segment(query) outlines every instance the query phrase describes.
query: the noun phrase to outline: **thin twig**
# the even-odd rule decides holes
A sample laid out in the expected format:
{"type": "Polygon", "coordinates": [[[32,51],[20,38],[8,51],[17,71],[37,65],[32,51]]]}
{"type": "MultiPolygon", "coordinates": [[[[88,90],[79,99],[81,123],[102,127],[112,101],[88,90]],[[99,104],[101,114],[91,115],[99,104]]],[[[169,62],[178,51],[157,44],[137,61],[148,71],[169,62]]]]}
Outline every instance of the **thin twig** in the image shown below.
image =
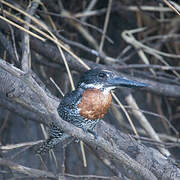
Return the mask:
{"type": "MultiPolygon", "coordinates": [[[[105,36],[107,29],[108,24],[110,15],[112,4],[112,0],[109,0],[108,5],[107,11],[105,19],[105,21],[103,29],[103,34],[101,38],[101,42],[99,48],[99,54],[103,53],[102,52],[103,46],[104,44],[105,36]]],[[[97,56],[96,63],[99,63],[99,59],[100,61],[99,56],[98,58],[97,56]]]]}
{"type": "MultiPolygon", "coordinates": [[[[23,34],[22,39],[22,59],[21,64],[22,66],[22,70],[27,73],[31,68],[31,58],[30,51],[29,34],[24,32],[21,34],[23,34]]],[[[32,17],[38,7],[40,2],[40,0],[35,0],[37,1],[33,1],[31,2],[31,6],[27,11],[27,13],[31,15],[32,17]]],[[[27,17],[25,17],[25,21],[29,23],[28,24],[31,22],[31,19],[27,17]]],[[[24,25],[24,28],[28,30],[29,30],[29,26],[27,25],[24,25]]]]}

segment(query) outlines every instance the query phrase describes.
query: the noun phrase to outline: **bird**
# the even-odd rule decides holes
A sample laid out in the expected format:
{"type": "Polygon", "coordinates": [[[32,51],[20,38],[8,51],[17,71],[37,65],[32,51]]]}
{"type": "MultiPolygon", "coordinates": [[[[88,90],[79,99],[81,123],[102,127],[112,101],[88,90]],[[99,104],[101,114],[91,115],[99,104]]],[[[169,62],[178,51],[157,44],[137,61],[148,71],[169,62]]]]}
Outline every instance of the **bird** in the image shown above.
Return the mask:
{"type": "MultiPolygon", "coordinates": [[[[101,69],[95,68],[97,69],[92,69],[85,72],[81,77],[77,85],[76,89],[66,94],[61,101],[57,109],[59,115],[63,120],[68,122],[72,124],[77,127],[81,128],[85,133],[90,132],[97,140],[97,135],[94,130],[95,127],[100,120],[104,117],[108,110],[112,101],[112,94],[111,90],[121,87],[138,88],[148,87],[148,84],[131,80],[121,76],[117,73],[113,71],[106,69],[101,69]]],[[[37,153],[39,154],[43,154],[52,149],[60,142],[69,137],[63,130],[54,123],[51,123],[49,129],[49,138],[45,142],[39,149],[37,153]]]]}

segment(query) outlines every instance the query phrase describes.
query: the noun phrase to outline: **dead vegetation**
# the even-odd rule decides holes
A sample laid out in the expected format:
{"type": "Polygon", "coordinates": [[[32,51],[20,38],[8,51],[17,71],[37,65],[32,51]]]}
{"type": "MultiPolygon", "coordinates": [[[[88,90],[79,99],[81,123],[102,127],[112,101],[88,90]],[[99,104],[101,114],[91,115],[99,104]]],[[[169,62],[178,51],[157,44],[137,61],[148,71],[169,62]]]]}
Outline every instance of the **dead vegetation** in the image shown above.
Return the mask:
{"type": "Polygon", "coordinates": [[[0,0],[0,91],[0,157],[0,179],[108,179],[178,179],[180,175],[180,169],[178,168],[179,152],[180,109],[179,108],[180,86],[179,62],[180,56],[179,34],[180,30],[179,2],[166,0],[158,1],[126,1],[110,0],[106,1],[90,0],[64,0],[6,1],[0,0]],[[56,111],[59,101],[65,93],[75,88],[80,73],[95,67],[110,69],[119,73],[124,77],[146,83],[150,85],[145,91],[138,90],[134,91],[122,88],[113,94],[114,100],[111,109],[104,122],[100,123],[97,128],[98,139],[94,140],[90,134],[86,134],[81,130],[61,120],[56,111]],[[57,123],[67,133],[81,140],[80,144],[73,142],[66,142],[58,146],[50,153],[42,157],[36,156],[35,151],[42,139],[47,138],[48,132],[47,124],[52,121],[57,123]]]}

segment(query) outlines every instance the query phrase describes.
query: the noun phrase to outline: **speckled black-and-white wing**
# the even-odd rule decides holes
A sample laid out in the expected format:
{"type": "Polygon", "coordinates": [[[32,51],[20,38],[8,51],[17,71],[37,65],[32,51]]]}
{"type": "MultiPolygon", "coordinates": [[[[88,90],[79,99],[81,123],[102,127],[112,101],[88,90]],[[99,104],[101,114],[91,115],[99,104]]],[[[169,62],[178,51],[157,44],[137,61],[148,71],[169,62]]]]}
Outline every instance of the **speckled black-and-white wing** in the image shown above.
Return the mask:
{"type": "Polygon", "coordinates": [[[60,103],[58,109],[57,108],[60,117],[64,120],[78,127],[83,129],[85,131],[92,131],[99,120],[100,119],[95,120],[91,120],[86,118],[83,118],[80,114],[80,110],[77,105],[81,102],[82,97],[84,90],[79,88],[80,89],[78,89],[67,94],[65,96],[60,103]]]}
{"type": "Polygon", "coordinates": [[[60,117],[64,120],[73,124],[76,126],[83,120],[82,117],[81,117],[78,109],[77,106],[80,102],[82,97],[83,91],[84,90],[79,89],[77,90],[76,90],[66,94],[60,103],[58,109],[57,108],[60,117]]]}

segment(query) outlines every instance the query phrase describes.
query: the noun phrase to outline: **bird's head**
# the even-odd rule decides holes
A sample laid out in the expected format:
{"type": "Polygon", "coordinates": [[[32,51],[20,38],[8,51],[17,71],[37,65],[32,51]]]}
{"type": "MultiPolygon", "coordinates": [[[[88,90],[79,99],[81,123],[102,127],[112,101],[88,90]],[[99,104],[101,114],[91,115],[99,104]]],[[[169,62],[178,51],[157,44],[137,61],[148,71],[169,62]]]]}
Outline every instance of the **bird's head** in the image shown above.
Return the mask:
{"type": "Polygon", "coordinates": [[[102,91],[109,91],[116,88],[121,87],[144,87],[148,86],[147,84],[131,80],[129,80],[119,76],[117,73],[108,70],[102,69],[91,69],[93,70],[89,70],[82,75],[78,84],[78,87],[85,89],[93,88],[98,89],[99,89],[102,91]]]}

